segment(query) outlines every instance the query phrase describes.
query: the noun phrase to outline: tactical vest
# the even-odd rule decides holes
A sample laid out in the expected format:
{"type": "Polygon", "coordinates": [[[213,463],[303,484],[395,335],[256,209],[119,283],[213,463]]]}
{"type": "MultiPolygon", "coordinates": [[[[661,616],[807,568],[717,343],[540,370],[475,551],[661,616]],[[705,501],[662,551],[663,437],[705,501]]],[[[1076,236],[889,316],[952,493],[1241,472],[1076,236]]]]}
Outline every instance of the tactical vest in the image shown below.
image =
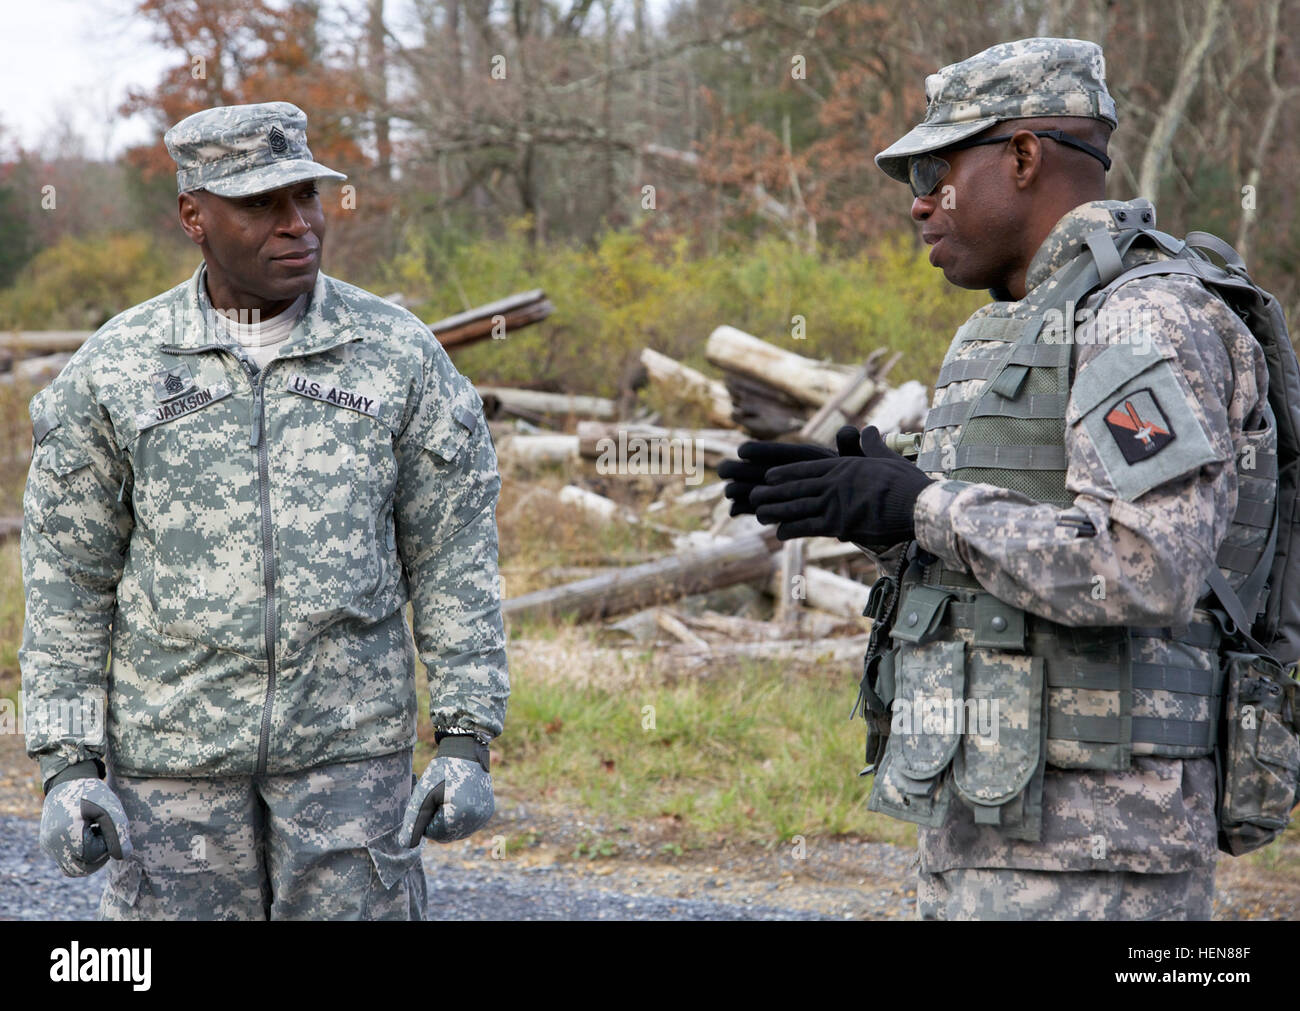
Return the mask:
{"type": "MultiPolygon", "coordinates": [[[[1187,628],[1068,627],[1023,611],[987,593],[972,576],[914,556],[893,582],[877,588],[869,608],[891,613],[895,653],[869,658],[862,694],[875,714],[875,746],[868,735],[868,763],[879,762],[869,808],[922,824],[939,826],[954,790],[974,811],[976,823],[999,825],[1012,837],[1038,839],[1043,769],[1127,770],[1134,755],[1192,758],[1214,751],[1223,675],[1218,660],[1222,615],[1198,608],[1187,628]],[[881,708],[898,720],[900,703],[920,699],[933,726],[905,726],[885,750],[881,708]],[[988,715],[979,709],[996,701],[999,709],[991,741],[988,715]],[[947,705],[959,720],[943,719],[947,705]]],[[[997,302],[957,331],[936,382],[935,405],[928,414],[918,467],[933,477],[991,484],[1067,509],[1065,434],[1067,402],[1086,415],[1118,388],[1114,369],[1125,349],[1104,348],[1076,382],[1073,377],[1075,341],[1057,323],[1072,316],[1076,302],[1096,310],[1116,277],[1134,264],[1174,255],[1182,243],[1150,227],[1151,214],[1140,205],[1112,211],[1121,230],[1116,236],[1103,229],[1087,238],[1087,248],[1018,303],[997,302]]],[[[1253,456],[1254,469],[1241,472],[1237,511],[1216,560],[1253,615],[1262,600],[1262,586],[1242,586],[1270,546],[1277,482],[1276,429],[1243,433],[1235,451],[1253,456]]]]}

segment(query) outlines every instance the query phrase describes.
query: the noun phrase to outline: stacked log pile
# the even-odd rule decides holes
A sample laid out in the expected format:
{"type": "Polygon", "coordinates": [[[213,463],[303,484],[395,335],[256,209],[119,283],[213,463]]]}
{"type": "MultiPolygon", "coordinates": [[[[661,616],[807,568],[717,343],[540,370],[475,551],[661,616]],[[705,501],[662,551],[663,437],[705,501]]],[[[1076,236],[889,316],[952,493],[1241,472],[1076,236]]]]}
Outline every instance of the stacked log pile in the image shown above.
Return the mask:
{"type": "MultiPolygon", "coordinates": [[[[596,522],[640,525],[671,536],[673,548],[657,557],[637,557],[632,564],[565,565],[539,573],[552,586],[506,598],[503,608],[507,622],[601,622],[605,631],[636,640],[634,646],[615,647],[629,657],[651,645],[678,670],[706,674],[714,660],[738,656],[837,661],[862,655],[868,623],[861,617],[876,561],[856,546],[818,537],[784,544],[751,516],[731,517],[721,481],[703,479],[700,469],[714,470],[749,438],[831,445],[841,425],[875,425],[885,434],[919,430],[927,409],[927,389],[917,382],[890,387],[886,376],[899,357],[878,350],[857,366],[816,361],[730,327],[717,327],[706,344],[706,359],[723,374],[718,380],[650,348],[640,353],[641,380],[657,389],[659,403],[685,399],[703,411],[710,427],[683,429],[658,425],[658,415],[612,418],[613,401],[480,387],[490,411],[499,456],[524,466],[560,464],[572,483],[554,496],[562,506],[584,512],[596,522]],[[728,588],[746,584],[772,598],[771,619],[759,621],[713,610],[728,588]],[[637,510],[596,492],[609,489],[610,474],[653,480],[660,497],[637,510]],[[681,524],[702,527],[689,532],[665,525],[662,517],[671,512],[681,524]],[[637,449],[660,448],[639,461],[637,449]]],[[[515,507],[536,506],[537,488],[515,507]]]]}
{"type": "MultiPolygon", "coordinates": [[[[675,428],[644,407],[637,408],[634,387],[616,401],[584,394],[478,386],[503,470],[530,486],[512,509],[518,516],[548,496],[551,509],[579,513],[595,522],[641,527],[672,547],[634,556],[575,558],[531,575],[545,587],[505,598],[502,610],[508,622],[597,621],[618,649],[637,651],[653,644],[679,670],[705,674],[715,660],[734,657],[838,660],[860,657],[868,628],[862,614],[876,561],[854,545],[819,538],[783,543],[751,516],[732,517],[715,469],[748,439],[771,439],[831,446],[838,427],[876,425],[884,434],[919,430],[927,407],[926,389],[917,382],[891,387],[886,378],[899,356],[876,350],[860,363],[843,364],[809,358],[725,325],[708,337],[705,357],[721,376],[715,379],[649,348],[640,353],[639,382],[656,388],[658,404],[688,402],[709,427],[675,428]],[[772,600],[756,614],[724,613],[728,588],[750,586],[746,600],[772,600]],[[558,466],[569,484],[556,493],[553,482],[531,479],[558,466]],[[608,495],[623,478],[637,479],[636,494],[608,495]]],[[[428,324],[450,350],[544,319],[553,310],[544,293],[535,290],[428,324]]],[[[41,384],[56,375],[87,333],[0,334],[0,379],[41,384]]],[[[21,518],[0,516],[0,538],[17,532],[21,518]]]]}

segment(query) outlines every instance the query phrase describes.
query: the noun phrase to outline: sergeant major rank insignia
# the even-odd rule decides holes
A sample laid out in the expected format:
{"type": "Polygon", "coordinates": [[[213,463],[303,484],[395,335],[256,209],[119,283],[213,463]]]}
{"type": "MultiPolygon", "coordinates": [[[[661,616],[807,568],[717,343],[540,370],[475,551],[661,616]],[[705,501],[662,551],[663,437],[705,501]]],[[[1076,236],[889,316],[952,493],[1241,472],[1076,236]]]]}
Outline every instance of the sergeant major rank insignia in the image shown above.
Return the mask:
{"type": "Polygon", "coordinates": [[[1163,413],[1151,389],[1143,389],[1127,395],[1111,406],[1105,416],[1105,423],[1127,462],[1131,465],[1152,457],[1174,440],[1175,432],[1163,413]]]}
{"type": "Polygon", "coordinates": [[[156,399],[160,402],[166,402],[182,395],[194,387],[194,381],[187,365],[182,362],[174,367],[157,372],[152,375],[153,387],[156,399]]]}
{"type": "Polygon", "coordinates": [[[268,144],[271,151],[276,156],[282,155],[288,150],[288,144],[287,137],[278,126],[272,126],[268,134],[268,144]]]}

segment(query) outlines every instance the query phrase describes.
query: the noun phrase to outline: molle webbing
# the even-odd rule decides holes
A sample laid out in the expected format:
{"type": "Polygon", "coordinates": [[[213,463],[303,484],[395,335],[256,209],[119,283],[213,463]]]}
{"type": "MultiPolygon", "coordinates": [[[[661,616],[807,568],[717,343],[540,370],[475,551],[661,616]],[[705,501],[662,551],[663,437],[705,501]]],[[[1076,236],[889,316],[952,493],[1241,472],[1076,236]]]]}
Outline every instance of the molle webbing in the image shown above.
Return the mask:
{"type": "Polygon", "coordinates": [[[1047,761],[1053,767],[1121,771],[1129,768],[1132,754],[1190,758],[1211,754],[1216,740],[1218,702],[1224,679],[1216,663],[1204,669],[1189,662],[1141,662],[1141,638],[1158,638],[1211,654],[1218,648],[1220,632],[1213,622],[1195,621],[1185,629],[1063,626],[1015,608],[980,590],[971,590],[972,578],[934,566],[923,584],[913,584],[900,602],[899,625],[923,630],[923,640],[965,637],[969,649],[994,649],[1029,654],[1044,660],[1047,700],[1047,761]],[[1140,716],[1132,711],[1139,702],[1145,702],[1140,716]],[[1173,716],[1148,715],[1156,708],[1173,716]],[[1163,693],[1154,706],[1153,692],[1163,693]]]}
{"type": "MultiPolygon", "coordinates": [[[[961,635],[969,650],[993,650],[1042,658],[1045,669],[1047,763],[1057,767],[1123,771],[1134,754],[1189,758],[1213,753],[1223,677],[1216,659],[1222,633],[1212,620],[1198,620],[1183,628],[1065,627],[1016,609],[987,594],[973,577],[934,565],[905,592],[895,629],[916,643],[961,635]]],[[[1022,316],[985,315],[959,328],[935,386],[937,393],[959,382],[971,387],[949,391],[926,417],[927,449],[917,460],[922,471],[1012,489],[1036,501],[1068,506],[1074,499],[1066,490],[1065,415],[1072,388],[1073,321],[1065,317],[1101,288],[1103,294],[1087,303],[1095,308],[1119,285],[1140,276],[1181,273],[1224,287],[1236,281],[1211,264],[1183,259],[1185,244],[1155,229],[1135,228],[1112,235],[1103,228],[1086,237],[1085,248],[1016,306],[1022,316]],[[1135,248],[1138,241],[1176,259],[1131,265],[1152,252],[1135,248]],[[1064,334],[1057,332],[1056,319],[1066,324],[1064,334]]],[[[1239,465],[1239,505],[1217,559],[1236,588],[1244,584],[1266,550],[1275,510],[1277,479],[1276,430],[1270,425],[1256,436],[1247,432],[1243,452],[1253,453],[1253,468],[1239,465]]]]}
{"type": "Polygon", "coordinates": [[[926,422],[926,431],[961,426],[958,442],[946,452],[934,448],[920,455],[918,465],[923,471],[948,473],[954,479],[1008,487],[1037,500],[1065,504],[1068,498],[1065,488],[1064,416],[1068,398],[1071,349],[1068,345],[1039,342],[1046,313],[1030,317],[984,317],[963,325],[953,346],[978,341],[997,342],[993,347],[965,348],[942,368],[935,388],[973,380],[986,380],[976,397],[943,402],[931,411],[926,422]]]}

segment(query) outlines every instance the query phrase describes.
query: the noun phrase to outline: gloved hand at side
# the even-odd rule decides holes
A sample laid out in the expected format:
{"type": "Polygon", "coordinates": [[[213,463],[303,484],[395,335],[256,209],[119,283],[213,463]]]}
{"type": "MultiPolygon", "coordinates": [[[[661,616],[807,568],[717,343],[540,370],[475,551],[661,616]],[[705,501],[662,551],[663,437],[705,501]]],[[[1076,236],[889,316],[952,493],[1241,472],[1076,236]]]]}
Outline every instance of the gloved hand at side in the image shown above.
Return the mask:
{"type": "Polygon", "coordinates": [[[471,736],[451,735],[441,739],[436,757],[432,760],[415,786],[405,812],[400,838],[408,848],[418,846],[421,836],[440,842],[450,842],[467,837],[487,823],[494,812],[494,798],[489,769],[489,748],[471,736]]]}
{"type": "Polygon", "coordinates": [[[754,488],[748,495],[760,523],[777,524],[778,539],[786,540],[798,537],[829,536],[845,541],[887,546],[915,537],[913,513],[918,495],[932,480],[910,462],[885,447],[874,427],[862,434],[861,447],[865,455],[806,461],[768,469],[765,484],[754,488]]]}
{"type": "MultiPolygon", "coordinates": [[[[724,496],[734,501],[729,515],[735,516],[754,512],[755,506],[751,503],[750,494],[755,487],[762,485],[769,469],[795,463],[837,458],[837,453],[827,448],[810,444],[750,441],[742,444],[737,451],[740,460],[723,460],[718,467],[718,476],[729,481],[724,490],[724,496]]],[[[862,455],[857,429],[844,425],[837,434],[838,455],[862,455]]]]}
{"type": "Polygon", "coordinates": [[[119,799],[104,782],[93,776],[66,780],[53,786],[45,799],[39,832],[39,845],[58,865],[66,876],[77,877],[89,875],[104,866],[110,858],[122,860],[132,853],[128,819],[119,799]]]}

